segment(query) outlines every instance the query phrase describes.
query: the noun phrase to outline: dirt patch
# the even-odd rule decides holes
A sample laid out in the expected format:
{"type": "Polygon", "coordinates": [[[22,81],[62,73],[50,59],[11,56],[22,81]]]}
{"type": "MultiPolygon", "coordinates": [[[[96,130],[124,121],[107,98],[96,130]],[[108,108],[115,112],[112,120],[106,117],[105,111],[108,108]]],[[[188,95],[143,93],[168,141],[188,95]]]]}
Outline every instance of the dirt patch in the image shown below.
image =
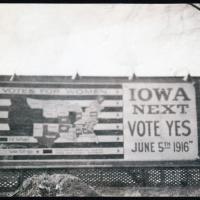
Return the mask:
{"type": "Polygon", "coordinates": [[[19,197],[46,197],[67,196],[99,196],[99,195],[95,190],[95,189],[88,185],[84,183],[78,178],[74,176],[67,174],[59,174],[49,175],[45,173],[41,175],[35,175],[25,180],[20,188],[16,192],[14,196],[19,197]]]}

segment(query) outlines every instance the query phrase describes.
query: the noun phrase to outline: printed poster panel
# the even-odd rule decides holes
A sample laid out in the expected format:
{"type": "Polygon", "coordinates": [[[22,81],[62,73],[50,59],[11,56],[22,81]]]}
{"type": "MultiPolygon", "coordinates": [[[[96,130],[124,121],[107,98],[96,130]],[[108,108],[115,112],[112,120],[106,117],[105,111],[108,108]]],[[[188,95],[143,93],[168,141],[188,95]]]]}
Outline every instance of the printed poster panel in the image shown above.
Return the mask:
{"type": "Polygon", "coordinates": [[[122,85],[120,84],[63,84],[31,83],[0,83],[0,162],[6,160],[13,161],[26,161],[30,160],[39,161],[49,161],[56,160],[57,162],[65,160],[116,160],[123,159],[124,155],[123,148],[123,108],[122,85]]]}
{"type": "Polygon", "coordinates": [[[197,120],[195,96],[195,91],[194,86],[190,83],[125,83],[123,86],[123,106],[124,142],[124,160],[131,161],[140,161],[155,160],[159,161],[166,160],[195,160],[198,156],[197,120]]]}

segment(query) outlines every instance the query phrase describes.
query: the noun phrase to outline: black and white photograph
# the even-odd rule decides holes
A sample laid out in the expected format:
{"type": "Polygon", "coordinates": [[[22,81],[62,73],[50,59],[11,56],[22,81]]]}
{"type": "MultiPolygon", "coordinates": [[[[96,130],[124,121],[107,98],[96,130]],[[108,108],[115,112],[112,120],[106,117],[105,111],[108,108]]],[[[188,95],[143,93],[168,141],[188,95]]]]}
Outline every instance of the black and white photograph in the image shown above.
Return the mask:
{"type": "Polygon", "coordinates": [[[11,4],[1,3],[0,8],[0,197],[195,197],[200,197],[200,3],[174,3],[170,4],[148,3],[120,3],[83,4],[29,3],[11,4]]]}

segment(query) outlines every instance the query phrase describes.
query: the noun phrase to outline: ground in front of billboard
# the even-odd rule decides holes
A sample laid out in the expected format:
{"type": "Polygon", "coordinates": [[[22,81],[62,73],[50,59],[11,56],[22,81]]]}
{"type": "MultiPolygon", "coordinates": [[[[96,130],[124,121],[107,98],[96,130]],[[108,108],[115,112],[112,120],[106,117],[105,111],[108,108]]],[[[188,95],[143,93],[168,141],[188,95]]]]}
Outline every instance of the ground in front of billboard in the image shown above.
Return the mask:
{"type": "MultiPolygon", "coordinates": [[[[160,187],[162,188],[154,187],[108,187],[98,187],[94,189],[99,195],[97,196],[103,196],[125,197],[156,197],[160,196],[167,197],[188,197],[192,196],[195,197],[199,197],[200,195],[200,187],[186,187],[182,188],[178,187],[160,187]]],[[[15,192],[11,192],[7,193],[0,193],[0,197],[9,197],[13,196],[15,192]]]]}
{"type": "MultiPolygon", "coordinates": [[[[182,187],[175,186],[167,187],[94,187],[88,186],[79,182],[79,180],[71,178],[70,182],[72,186],[70,189],[65,192],[58,194],[52,194],[53,190],[49,191],[50,193],[46,195],[43,193],[43,195],[39,194],[38,193],[38,189],[34,189],[34,187],[38,187],[38,185],[33,184],[32,187],[25,191],[20,191],[21,193],[20,195],[18,190],[14,192],[0,193],[0,197],[25,196],[29,197],[34,196],[45,196],[43,197],[52,196],[61,196],[65,197],[70,196],[91,196],[98,196],[107,197],[111,196],[116,197],[161,197],[159,196],[168,197],[199,197],[200,195],[200,187],[198,186],[182,187]],[[73,181],[75,184],[73,185],[73,181]]],[[[46,190],[44,190],[45,188],[43,184],[43,186],[43,192],[46,190]]],[[[69,187],[69,183],[68,181],[68,185],[69,187]]],[[[48,193],[47,189],[46,192],[48,193]]],[[[28,183],[27,181],[26,184],[28,183]]],[[[28,186],[27,184],[26,187],[28,186]]],[[[51,187],[50,185],[49,188],[51,187]]]]}
{"type": "Polygon", "coordinates": [[[102,195],[100,196],[128,197],[157,197],[161,196],[166,197],[185,197],[194,196],[199,197],[200,195],[200,187],[193,187],[195,186],[189,187],[178,187],[174,186],[172,187],[103,187],[95,188],[98,193],[102,195]]]}

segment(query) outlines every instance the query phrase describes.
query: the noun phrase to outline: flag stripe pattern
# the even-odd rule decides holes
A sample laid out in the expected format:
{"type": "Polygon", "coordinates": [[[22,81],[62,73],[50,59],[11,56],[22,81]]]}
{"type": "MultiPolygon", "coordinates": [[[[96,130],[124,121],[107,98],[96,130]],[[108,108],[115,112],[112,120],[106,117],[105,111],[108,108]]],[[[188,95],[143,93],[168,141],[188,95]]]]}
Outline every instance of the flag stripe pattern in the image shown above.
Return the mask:
{"type": "Polygon", "coordinates": [[[87,84],[83,83],[69,84],[25,83],[0,83],[0,148],[0,160],[48,160],[57,159],[66,160],[81,159],[85,160],[92,159],[123,159],[124,155],[123,142],[123,110],[122,85],[113,83],[99,84],[87,84]],[[103,98],[100,110],[95,103],[99,97],[103,98]],[[98,121],[94,122],[91,120],[89,124],[87,120],[91,119],[95,119],[95,115],[98,121]],[[75,118],[80,115],[80,121],[73,120],[76,114],[75,118]],[[89,112],[90,117],[87,119],[87,112],[89,112]],[[69,117],[65,116],[70,116],[73,123],[69,121],[69,117]],[[97,108],[97,112],[92,110],[97,108]]]}

